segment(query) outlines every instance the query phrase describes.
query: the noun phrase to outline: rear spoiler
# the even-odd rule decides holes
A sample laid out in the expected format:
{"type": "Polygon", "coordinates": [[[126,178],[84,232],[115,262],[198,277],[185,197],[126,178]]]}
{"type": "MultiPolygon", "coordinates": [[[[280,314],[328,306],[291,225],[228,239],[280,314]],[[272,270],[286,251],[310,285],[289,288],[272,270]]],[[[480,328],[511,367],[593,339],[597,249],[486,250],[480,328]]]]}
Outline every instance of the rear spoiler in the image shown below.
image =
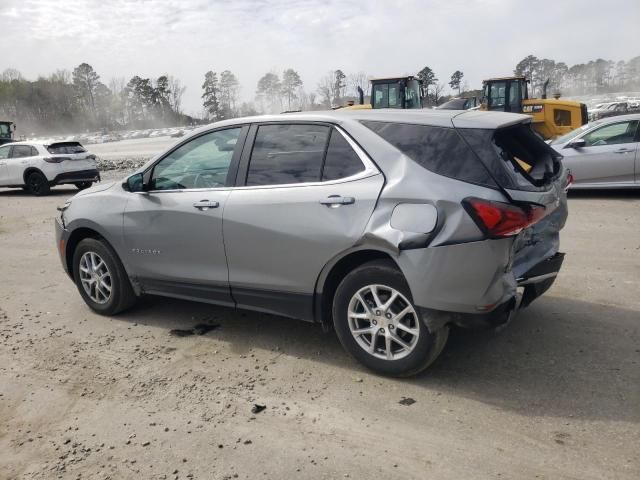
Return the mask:
{"type": "Polygon", "coordinates": [[[63,142],[55,142],[48,145],[45,145],[45,147],[68,147],[72,146],[73,147],[78,146],[83,147],[83,146],[80,142],[76,141],[65,141],[63,142]]]}

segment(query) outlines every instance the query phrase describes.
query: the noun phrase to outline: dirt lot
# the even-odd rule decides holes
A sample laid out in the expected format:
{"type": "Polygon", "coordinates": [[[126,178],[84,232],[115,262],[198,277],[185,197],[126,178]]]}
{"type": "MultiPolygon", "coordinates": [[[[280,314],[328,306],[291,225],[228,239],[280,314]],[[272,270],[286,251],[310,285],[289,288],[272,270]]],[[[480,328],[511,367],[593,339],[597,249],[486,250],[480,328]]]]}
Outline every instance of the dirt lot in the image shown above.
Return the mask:
{"type": "Polygon", "coordinates": [[[318,326],[286,319],[149,296],[132,312],[110,319],[91,314],[60,267],[53,239],[54,209],[75,191],[58,187],[50,197],[33,198],[20,191],[0,190],[0,479],[103,478],[285,479],[289,478],[578,479],[640,479],[640,192],[571,195],[569,222],[563,236],[566,264],[552,291],[529,307],[501,334],[455,331],[440,360],[425,374],[412,380],[388,380],[365,371],[342,351],[334,334],[324,334],[318,326]],[[220,326],[204,335],[178,337],[168,334],[174,328],[189,328],[204,322],[220,326]],[[261,413],[251,413],[254,403],[267,405],[261,413]],[[399,404],[404,397],[416,400],[412,405],[399,404]]]}

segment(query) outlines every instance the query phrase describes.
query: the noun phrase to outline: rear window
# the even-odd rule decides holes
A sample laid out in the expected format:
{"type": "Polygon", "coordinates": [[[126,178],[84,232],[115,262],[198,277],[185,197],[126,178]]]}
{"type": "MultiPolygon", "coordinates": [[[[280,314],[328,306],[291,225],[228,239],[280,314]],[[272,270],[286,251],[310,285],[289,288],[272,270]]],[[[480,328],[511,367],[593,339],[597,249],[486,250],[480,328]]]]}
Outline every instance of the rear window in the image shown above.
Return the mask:
{"type": "Polygon", "coordinates": [[[52,144],[46,147],[48,152],[51,154],[72,154],[85,153],[86,149],[78,142],[63,142],[52,144]]]}
{"type": "Polygon", "coordinates": [[[536,190],[549,184],[559,170],[561,156],[545,143],[528,125],[522,124],[496,130],[470,129],[459,129],[460,133],[482,160],[484,164],[494,172],[496,179],[503,187],[524,190],[536,190]]]}
{"type": "Polygon", "coordinates": [[[435,173],[463,181],[493,187],[497,186],[485,166],[456,131],[452,128],[410,124],[364,121],[363,125],[370,129],[421,166],[435,173]]]}

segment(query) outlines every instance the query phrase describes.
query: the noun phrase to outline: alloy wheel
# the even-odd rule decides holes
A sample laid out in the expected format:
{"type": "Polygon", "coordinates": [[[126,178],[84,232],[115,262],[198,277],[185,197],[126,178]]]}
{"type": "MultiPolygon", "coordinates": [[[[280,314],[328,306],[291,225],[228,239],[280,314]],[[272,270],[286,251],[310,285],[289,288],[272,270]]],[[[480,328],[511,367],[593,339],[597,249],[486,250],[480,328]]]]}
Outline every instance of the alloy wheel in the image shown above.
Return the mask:
{"type": "Polygon", "coordinates": [[[350,331],[359,346],[371,355],[381,359],[390,360],[398,360],[407,356],[414,350],[421,332],[420,320],[410,301],[396,289],[382,285],[368,285],[357,291],[351,298],[348,308],[348,323],[350,331]]]}
{"type": "Polygon", "coordinates": [[[85,292],[91,300],[99,304],[104,304],[108,302],[111,296],[112,286],[112,280],[111,273],[105,262],[97,253],[89,251],[83,254],[79,263],[79,271],[81,283],[85,292]]]}

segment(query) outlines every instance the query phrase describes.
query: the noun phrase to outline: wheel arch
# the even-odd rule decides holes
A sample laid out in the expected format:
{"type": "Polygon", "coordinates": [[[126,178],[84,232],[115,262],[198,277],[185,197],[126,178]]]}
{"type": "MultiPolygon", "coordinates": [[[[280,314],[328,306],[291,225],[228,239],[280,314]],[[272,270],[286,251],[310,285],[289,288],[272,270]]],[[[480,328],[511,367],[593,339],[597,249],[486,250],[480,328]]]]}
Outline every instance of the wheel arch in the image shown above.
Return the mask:
{"type": "Polygon", "coordinates": [[[50,181],[49,180],[46,175],[43,171],[36,167],[28,167],[23,173],[23,181],[25,186],[27,183],[27,178],[33,173],[38,173],[44,176],[48,183],[50,181]]]}
{"type": "Polygon", "coordinates": [[[121,262],[122,262],[113,244],[97,229],[87,225],[82,225],[72,230],[65,244],[65,254],[64,258],[69,274],[73,280],[73,257],[78,244],[83,240],[89,238],[104,241],[115,254],[121,262]]]}
{"type": "Polygon", "coordinates": [[[314,316],[316,321],[321,323],[325,330],[329,329],[332,324],[332,317],[331,313],[333,300],[338,286],[344,277],[351,271],[368,262],[375,260],[391,260],[401,273],[401,270],[397,262],[394,258],[388,251],[368,248],[344,252],[342,255],[335,258],[323,269],[318,278],[314,295],[314,316]]]}

